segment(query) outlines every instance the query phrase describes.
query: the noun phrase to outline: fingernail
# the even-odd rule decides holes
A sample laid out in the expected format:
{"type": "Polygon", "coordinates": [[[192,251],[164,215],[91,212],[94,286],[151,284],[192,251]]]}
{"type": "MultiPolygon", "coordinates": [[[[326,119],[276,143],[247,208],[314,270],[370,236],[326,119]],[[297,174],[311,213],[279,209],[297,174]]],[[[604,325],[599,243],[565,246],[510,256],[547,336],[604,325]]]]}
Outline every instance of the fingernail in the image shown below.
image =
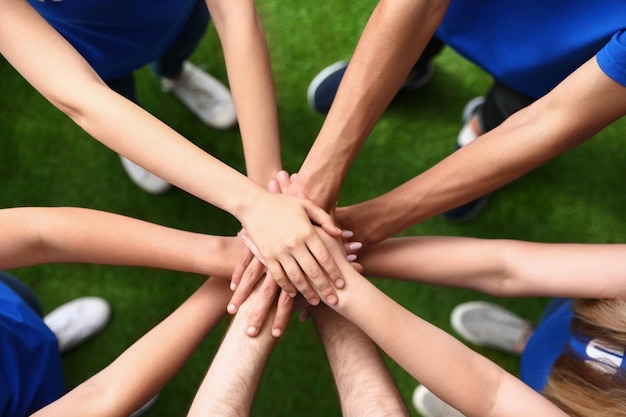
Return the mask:
{"type": "Polygon", "coordinates": [[[236,312],[236,306],[232,303],[227,306],[227,311],[231,314],[235,314],[236,312]]]}
{"type": "Polygon", "coordinates": [[[349,262],[353,262],[357,259],[357,255],[353,254],[349,254],[348,256],[347,254],[347,259],[349,262]]]}
{"type": "Polygon", "coordinates": [[[353,242],[348,245],[348,246],[350,250],[357,250],[363,247],[361,242],[353,242]]]}
{"type": "Polygon", "coordinates": [[[320,299],[316,297],[312,298],[309,302],[312,306],[313,304],[314,306],[319,304],[320,303],[320,299]]]}
{"type": "Polygon", "coordinates": [[[342,279],[337,279],[335,282],[335,286],[338,288],[343,288],[345,285],[345,281],[342,279]]]}
{"type": "Polygon", "coordinates": [[[276,338],[280,337],[282,333],[280,329],[274,328],[272,331],[272,332],[273,337],[277,337],[276,338]]]}
{"type": "Polygon", "coordinates": [[[342,237],[345,238],[349,238],[353,236],[355,234],[352,231],[348,230],[343,230],[342,233],[342,237]]]}
{"type": "Polygon", "coordinates": [[[231,282],[230,285],[231,292],[232,291],[234,291],[236,289],[237,285],[235,283],[231,282]]]}
{"type": "Polygon", "coordinates": [[[249,328],[248,326],[247,333],[248,335],[253,336],[257,334],[257,330],[254,326],[250,326],[249,328]]]}
{"type": "Polygon", "coordinates": [[[333,304],[333,305],[337,303],[337,297],[333,294],[332,294],[327,297],[327,301],[329,304],[333,304]]]}

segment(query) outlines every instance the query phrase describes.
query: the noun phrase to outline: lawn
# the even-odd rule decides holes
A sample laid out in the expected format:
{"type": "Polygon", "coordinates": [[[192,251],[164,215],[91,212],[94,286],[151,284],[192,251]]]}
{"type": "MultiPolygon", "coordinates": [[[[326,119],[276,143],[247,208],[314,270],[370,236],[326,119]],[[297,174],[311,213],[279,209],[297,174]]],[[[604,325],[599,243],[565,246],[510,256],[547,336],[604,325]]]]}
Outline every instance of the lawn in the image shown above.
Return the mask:
{"type": "MultiPolygon", "coordinates": [[[[145,194],[128,181],[116,155],[83,132],[28,85],[7,63],[0,57],[0,207],[31,206],[76,206],[100,209],[187,230],[230,236],[239,230],[235,218],[177,189],[159,197],[145,194]]],[[[406,231],[404,235],[432,234],[521,239],[548,242],[623,242],[626,230],[623,214],[626,198],[622,190],[626,165],[624,123],[622,119],[582,146],[554,160],[493,194],[487,208],[469,223],[456,225],[435,217],[406,231]]],[[[395,99],[377,126],[348,174],[339,204],[352,203],[376,196],[429,168],[452,151],[462,108],[469,99],[485,92],[491,82],[488,76],[447,48],[436,60],[436,73],[430,85],[395,99]]],[[[310,110],[306,102],[306,89],[313,76],[325,65],[350,56],[361,30],[376,2],[372,0],[361,2],[315,2],[308,0],[288,4],[272,0],[258,3],[271,49],[280,116],[284,167],[291,172],[299,167],[324,119],[310,110]]],[[[47,265],[11,271],[35,289],[47,311],[78,296],[99,295],[110,301],[115,316],[105,331],[94,340],[63,358],[68,387],[74,386],[107,365],[122,351],[179,305],[205,279],[200,276],[151,269],[84,265],[47,265]]],[[[299,323],[295,318],[272,354],[258,392],[252,416],[338,416],[341,412],[323,351],[311,323],[299,323]]],[[[137,73],[139,96],[146,108],[208,152],[236,168],[242,169],[241,141],[237,131],[217,132],[205,127],[170,96],[163,94],[151,73],[144,68],[137,73]]],[[[371,277],[378,286],[408,309],[450,332],[448,317],[454,305],[471,299],[494,299],[471,291],[390,281],[380,277],[371,277]]],[[[150,416],[184,416],[225,329],[226,321],[217,328],[162,393],[150,416]]],[[[226,79],[218,37],[212,27],[193,59],[222,80],[226,79]]],[[[546,299],[495,300],[532,320],[538,319],[546,299]]],[[[392,361],[387,362],[408,405],[416,382],[392,361]]],[[[506,355],[478,349],[511,372],[518,372],[518,360],[506,355]]],[[[413,416],[419,415],[409,406],[413,416]]]]}

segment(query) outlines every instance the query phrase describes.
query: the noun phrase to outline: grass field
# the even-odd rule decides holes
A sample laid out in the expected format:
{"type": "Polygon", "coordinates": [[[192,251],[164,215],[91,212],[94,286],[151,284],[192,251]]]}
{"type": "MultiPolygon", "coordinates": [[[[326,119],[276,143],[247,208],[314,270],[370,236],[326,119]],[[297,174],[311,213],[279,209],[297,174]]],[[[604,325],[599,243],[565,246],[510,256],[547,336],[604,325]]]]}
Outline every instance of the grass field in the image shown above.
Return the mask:
{"type": "MultiPolygon", "coordinates": [[[[146,195],[128,180],[115,154],[85,134],[71,120],[50,105],[17,74],[6,61],[0,59],[0,206],[76,206],[100,209],[187,230],[230,236],[238,231],[238,222],[227,214],[177,189],[162,196],[146,195]]],[[[582,146],[554,160],[493,194],[487,208],[468,224],[452,225],[436,217],[408,230],[404,234],[436,234],[519,239],[550,242],[623,242],[626,235],[624,183],[626,127],[622,119],[582,146]]],[[[461,110],[468,100],[487,91],[490,78],[447,48],[437,59],[435,77],[425,88],[400,97],[390,106],[363,149],[346,179],[340,202],[346,204],[376,196],[429,168],[453,150],[461,110]]],[[[324,119],[308,109],[305,95],[309,81],[324,65],[349,57],[375,1],[295,2],[288,5],[272,0],[258,3],[271,49],[280,114],[284,167],[291,172],[298,168],[324,119]]],[[[35,289],[47,311],[77,296],[98,295],[108,299],[115,315],[106,331],[88,344],[64,357],[66,380],[71,388],[102,368],[183,301],[202,281],[204,277],[151,269],[77,265],[47,265],[11,271],[35,289]]],[[[293,321],[271,357],[253,409],[253,416],[337,416],[341,413],[324,355],[311,323],[293,321]]],[[[239,132],[215,132],[205,127],[170,96],[164,95],[147,69],[137,72],[139,95],[145,107],[202,148],[236,168],[243,169],[239,132]]],[[[494,299],[469,291],[389,281],[373,276],[374,282],[402,305],[448,331],[448,314],[457,303],[474,299],[494,299]]],[[[227,325],[221,324],[162,393],[150,416],[173,416],[184,415],[227,325]]],[[[193,60],[221,79],[226,80],[218,38],[212,28],[193,60]]],[[[541,299],[509,299],[496,301],[529,318],[537,319],[546,301],[541,299]]],[[[387,362],[408,404],[416,382],[391,361],[387,362]]],[[[486,350],[478,350],[516,374],[517,359],[486,350]]]]}

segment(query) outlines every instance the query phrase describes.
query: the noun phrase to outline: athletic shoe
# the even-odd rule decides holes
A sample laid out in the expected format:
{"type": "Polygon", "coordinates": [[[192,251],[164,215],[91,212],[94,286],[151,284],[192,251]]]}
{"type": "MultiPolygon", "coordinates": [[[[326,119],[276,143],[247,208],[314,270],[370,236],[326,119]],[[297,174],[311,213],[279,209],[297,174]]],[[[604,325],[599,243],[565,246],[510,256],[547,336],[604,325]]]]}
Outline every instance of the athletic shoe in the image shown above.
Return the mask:
{"type": "Polygon", "coordinates": [[[83,297],[74,300],[62,305],[54,310],[44,317],[44,322],[52,331],[56,335],[59,345],[60,352],[64,353],[76,347],[85,342],[103,330],[110,320],[111,310],[109,305],[106,300],[98,297],[83,297]]]}
{"type": "Polygon", "coordinates": [[[460,303],[451,313],[451,324],[454,330],[464,338],[475,345],[494,348],[515,355],[521,354],[528,338],[533,333],[533,327],[530,322],[495,304],[482,301],[460,303]]]}
{"type": "MultiPolygon", "coordinates": [[[[470,120],[480,109],[486,99],[483,97],[475,97],[466,104],[462,113],[462,127],[457,137],[456,150],[474,141],[478,136],[471,125],[470,120]]],[[[461,223],[469,220],[474,217],[484,208],[488,201],[490,194],[486,195],[443,213],[441,216],[446,220],[453,223],[461,223]]]]}
{"type": "Polygon", "coordinates": [[[465,417],[464,415],[440,399],[432,393],[423,385],[418,385],[413,393],[412,400],[415,409],[424,417],[465,417]]]}
{"type": "Polygon", "coordinates": [[[136,164],[124,157],[120,155],[120,159],[123,167],[133,183],[134,183],[143,190],[151,194],[156,194],[154,195],[162,194],[169,190],[171,186],[168,182],[153,174],[136,164]]]}
{"type": "Polygon", "coordinates": [[[159,394],[154,395],[151,399],[138,409],[129,416],[130,417],[138,417],[144,414],[152,408],[157,401],[159,394]]]}
{"type": "Polygon", "coordinates": [[[184,62],[182,74],[178,78],[172,79],[164,77],[160,78],[162,89],[173,94],[206,124],[212,128],[224,130],[234,127],[237,121],[237,117],[234,103],[228,88],[215,78],[190,62],[184,62]]]}
{"type": "MultiPolygon", "coordinates": [[[[310,107],[315,111],[324,114],[328,112],[335,97],[349,61],[339,61],[325,68],[313,78],[307,90],[307,100],[310,107]]],[[[434,66],[430,63],[425,69],[413,69],[409,74],[400,88],[398,92],[401,92],[421,88],[431,80],[434,73],[434,66]]]]}

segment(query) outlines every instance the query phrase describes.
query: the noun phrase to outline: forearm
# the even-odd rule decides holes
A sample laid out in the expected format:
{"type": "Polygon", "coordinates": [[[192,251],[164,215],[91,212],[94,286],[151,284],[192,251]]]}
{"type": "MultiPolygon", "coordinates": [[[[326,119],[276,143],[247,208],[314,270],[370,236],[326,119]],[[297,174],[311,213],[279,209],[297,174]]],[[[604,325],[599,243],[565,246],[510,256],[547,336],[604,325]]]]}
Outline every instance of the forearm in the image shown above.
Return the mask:
{"type": "Polygon", "coordinates": [[[496,128],[455,152],[433,167],[408,182],[373,200],[356,205],[352,211],[359,214],[354,231],[364,235],[367,240],[375,243],[429,218],[491,192],[518,178],[555,157],[581,144],[612,122],[626,113],[626,88],[609,79],[592,59],[581,67],[551,92],[528,107],[516,113],[496,128]],[[370,228],[359,232],[359,228],[370,228]]]}
{"type": "Polygon", "coordinates": [[[0,3],[0,52],[24,77],[32,85],[53,104],[69,116],[88,133],[106,146],[132,160],[160,177],[200,198],[225,210],[241,220],[241,214],[247,207],[247,201],[265,192],[265,188],[259,187],[239,173],[205,152],[141,108],[110,90],[74,48],[62,37],[24,0],[7,0],[0,3]]]}
{"type": "Polygon", "coordinates": [[[248,176],[265,188],[268,182],[276,177],[277,172],[281,169],[281,160],[277,108],[269,53],[264,32],[253,1],[241,1],[237,2],[217,0],[206,0],[223,47],[230,86],[238,113],[239,128],[241,133],[248,176]]]}
{"type": "Polygon", "coordinates": [[[368,136],[434,32],[445,13],[448,1],[381,0],[366,25],[323,126],[299,172],[298,185],[307,197],[329,210],[335,206],[340,187],[350,166],[368,136]]]}
{"type": "MultiPolygon", "coordinates": [[[[257,293],[242,305],[225,336],[194,399],[188,415],[190,417],[210,416],[221,417],[241,417],[249,415],[257,387],[267,360],[276,340],[271,334],[270,326],[266,325],[256,337],[252,338],[246,335],[247,321],[257,293]]],[[[274,312],[270,316],[270,322],[274,312]]]]}
{"type": "Polygon", "coordinates": [[[526,416],[530,415],[557,416],[565,415],[539,394],[535,392],[491,361],[474,352],[445,332],[416,316],[396,303],[361,276],[352,274],[345,290],[340,295],[340,303],[334,308],[361,329],[392,358],[410,374],[446,402],[468,416],[526,416]]]}
{"type": "Polygon", "coordinates": [[[324,305],[312,308],[312,316],[321,339],[331,368],[339,395],[342,411],[342,416],[349,417],[368,416],[409,416],[396,385],[372,340],[353,324],[324,305]]]}
{"type": "Polygon", "coordinates": [[[238,238],[214,236],[178,230],[123,216],[89,209],[75,208],[14,208],[0,210],[0,223],[4,232],[0,236],[0,268],[7,269],[43,263],[62,262],[92,263],[151,267],[225,277],[230,277],[243,247],[238,238]]]}
{"type": "Polygon", "coordinates": [[[116,417],[128,416],[155,395],[176,373],[223,315],[230,291],[225,281],[212,279],[206,283],[172,314],[128,349],[109,366],[55,402],[33,415],[37,417],[73,416],[116,417]]]}

